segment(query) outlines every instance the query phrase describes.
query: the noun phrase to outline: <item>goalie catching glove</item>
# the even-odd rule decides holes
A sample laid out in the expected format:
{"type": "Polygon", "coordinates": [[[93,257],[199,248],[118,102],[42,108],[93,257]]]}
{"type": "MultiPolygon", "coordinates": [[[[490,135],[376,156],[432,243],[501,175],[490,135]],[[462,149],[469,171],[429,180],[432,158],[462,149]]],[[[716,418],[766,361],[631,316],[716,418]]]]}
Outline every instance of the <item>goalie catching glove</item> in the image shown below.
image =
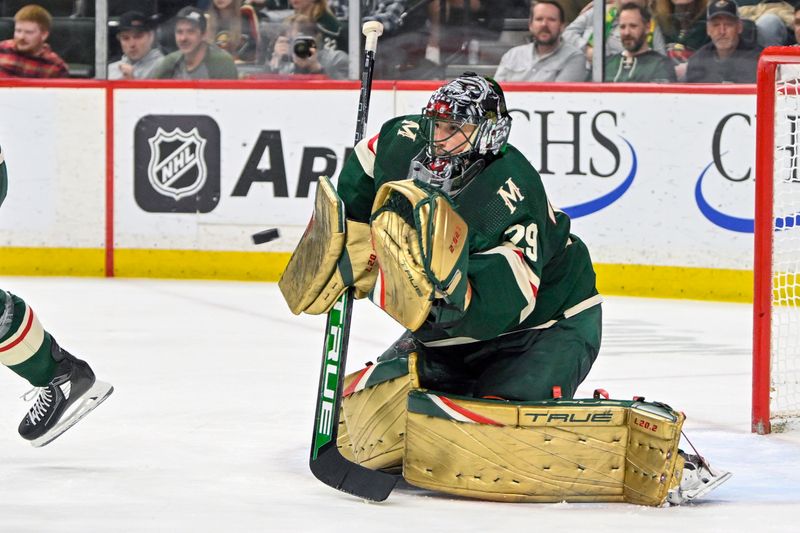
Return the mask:
{"type": "Polygon", "coordinates": [[[425,190],[410,180],[387,182],[378,190],[373,206],[370,226],[380,271],[372,296],[373,301],[406,328],[415,331],[426,321],[435,303],[438,311],[446,309],[453,318],[462,315],[469,305],[471,290],[467,277],[468,253],[468,226],[454,209],[447,197],[439,192],[425,190]]]}
{"type": "Polygon", "coordinates": [[[375,282],[377,271],[373,268],[376,258],[372,249],[368,224],[345,219],[343,203],[329,179],[321,175],[317,189],[314,213],[279,282],[279,288],[293,313],[323,314],[329,310],[347,287],[354,286],[356,298],[362,298],[368,295],[375,282]]]}

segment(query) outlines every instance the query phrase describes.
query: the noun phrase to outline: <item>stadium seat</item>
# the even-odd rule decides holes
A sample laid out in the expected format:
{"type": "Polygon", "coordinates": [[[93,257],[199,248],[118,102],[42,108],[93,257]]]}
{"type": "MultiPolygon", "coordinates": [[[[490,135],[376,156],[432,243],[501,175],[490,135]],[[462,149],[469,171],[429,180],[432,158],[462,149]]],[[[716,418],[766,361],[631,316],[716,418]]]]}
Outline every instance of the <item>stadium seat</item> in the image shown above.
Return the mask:
{"type": "Polygon", "coordinates": [[[498,38],[498,43],[503,43],[510,47],[516,46],[530,42],[530,32],[528,26],[528,19],[522,18],[504,18],[502,29],[498,38]]]}
{"type": "Polygon", "coordinates": [[[337,48],[345,53],[349,52],[349,18],[338,18],[340,25],[340,35],[337,41],[337,48]]]}
{"type": "MultiPolygon", "coordinates": [[[[158,5],[158,0],[110,0],[108,3],[108,18],[115,19],[127,11],[138,11],[147,16],[155,15],[159,12],[158,5]]],[[[78,6],[77,15],[83,17],[95,17],[95,4],[94,0],[78,0],[78,6]]]]}
{"type": "Polygon", "coordinates": [[[68,64],[71,77],[93,77],[94,73],[95,53],[95,29],[94,18],[72,18],[54,17],[50,35],[48,40],[53,50],[61,56],[68,64]]]}
{"type": "Polygon", "coordinates": [[[13,18],[4,17],[0,19],[0,41],[12,38],[14,33],[14,22],[13,18]]]}
{"type": "Polygon", "coordinates": [[[76,14],[76,0],[0,0],[0,16],[5,17],[13,17],[19,9],[26,5],[34,3],[40,5],[49,11],[53,17],[68,17],[76,14]]]}
{"type": "Polygon", "coordinates": [[[115,0],[108,3],[108,13],[109,17],[118,17],[128,11],[138,11],[148,16],[158,13],[157,0],[115,0]]]}
{"type": "Polygon", "coordinates": [[[177,45],[175,41],[175,34],[174,36],[175,27],[174,20],[170,19],[159,24],[156,30],[156,45],[166,54],[177,50],[177,45]]]}
{"type": "Polygon", "coordinates": [[[743,30],[740,37],[743,42],[750,44],[757,44],[758,34],[757,28],[755,22],[751,20],[747,19],[742,19],[743,26],[743,30]]]}
{"type": "Polygon", "coordinates": [[[445,67],[445,79],[451,79],[459,76],[466,72],[474,72],[482,76],[494,76],[497,69],[497,64],[480,64],[476,65],[462,64],[450,64],[445,67]]]}

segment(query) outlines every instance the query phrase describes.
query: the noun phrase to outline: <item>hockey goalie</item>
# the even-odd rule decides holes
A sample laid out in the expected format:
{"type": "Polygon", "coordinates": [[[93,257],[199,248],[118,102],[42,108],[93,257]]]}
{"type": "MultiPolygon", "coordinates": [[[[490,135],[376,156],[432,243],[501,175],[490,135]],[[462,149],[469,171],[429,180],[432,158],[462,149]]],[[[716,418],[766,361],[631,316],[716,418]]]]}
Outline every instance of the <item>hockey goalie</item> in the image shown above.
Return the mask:
{"type": "Polygon", "coordinates": [[[358,143],[339,176],[337,190],[324,178],[320,180],[314,215],[279,284],[293,313],[326,313],[346,288],[354,287],[356,297],[368,297],[407,331],[370,366],[345,378],[338,441],[343,456],[368,468],[400,472],[410,484],[447,493],[497,501],[622,501],[653,506],[684,503],[705,494],[731,475],[711,467],[703,458],[678,450],[684,415],[661,403],[573,398],[595,361],[601,344],[601,300],[587,246],[570,231],[570,218],[549,203],[539,175],[522,154],[507,142],[511,125],[502,90],[494,80],[467,73],[436,90],[421,113],[389,120],[376,136],[358,143]]]}

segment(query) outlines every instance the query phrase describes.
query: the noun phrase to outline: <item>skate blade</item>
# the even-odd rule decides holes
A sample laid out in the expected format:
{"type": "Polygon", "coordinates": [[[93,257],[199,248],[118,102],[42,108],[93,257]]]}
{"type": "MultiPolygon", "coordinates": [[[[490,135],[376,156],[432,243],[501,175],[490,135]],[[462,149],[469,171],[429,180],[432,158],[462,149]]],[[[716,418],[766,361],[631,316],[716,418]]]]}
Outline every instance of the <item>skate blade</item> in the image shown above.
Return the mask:
{"type": "Polygon", "coordinates": [[[719,472],[719,475],[715,476],[713,481],[700,487],[697,491],[686,495],[686,501],[689,502],[702,497],[718,487],[732,476],[732,472],[719,472]]]}
{"type": "Polygon", "coordinates": [[[77,423],[99,405],[113,393],[114,389],[112,385],[101,381],[95,381],[94,385],[85,393],[72,405],[65,412],[60,422],[49,431],[38,438],[30,441],[32,446],[38,448],[50,443],[77,423]]]}

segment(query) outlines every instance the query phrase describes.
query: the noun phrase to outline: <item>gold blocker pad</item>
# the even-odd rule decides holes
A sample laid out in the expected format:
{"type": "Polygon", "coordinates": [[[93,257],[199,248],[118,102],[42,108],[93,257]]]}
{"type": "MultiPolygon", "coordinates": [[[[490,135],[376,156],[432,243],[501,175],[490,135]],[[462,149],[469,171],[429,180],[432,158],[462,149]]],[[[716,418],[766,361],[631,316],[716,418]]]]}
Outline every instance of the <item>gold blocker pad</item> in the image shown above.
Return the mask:
{"type": "Polygon", "coordinates": [[[292,312],[297,315],[304,311],[319,314],[326,310],[310,309],[328,284],[336,268],[336,264],[344,249],[346,240],[346,225],[344,215],[344,206],[335,189],[327,177],[320,176],[315,199],[314,213],[278,284],[281,291],[292,312]]]}

